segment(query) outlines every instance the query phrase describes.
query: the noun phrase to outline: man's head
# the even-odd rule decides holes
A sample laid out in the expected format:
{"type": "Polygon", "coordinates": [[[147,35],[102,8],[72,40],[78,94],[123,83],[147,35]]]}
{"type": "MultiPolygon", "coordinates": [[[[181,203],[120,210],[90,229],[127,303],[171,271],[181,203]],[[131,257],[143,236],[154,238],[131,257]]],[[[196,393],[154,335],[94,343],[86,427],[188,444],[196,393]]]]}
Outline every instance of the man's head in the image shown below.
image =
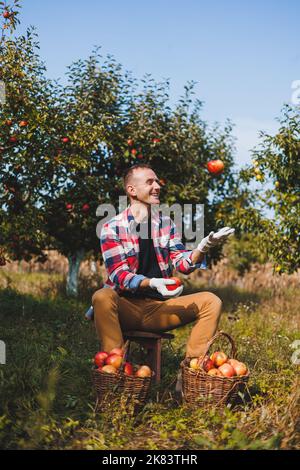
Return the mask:
{"type": "Polygon", "coordinates": [[[157,177],[154,171],[149,165],[145,164],[137,164],[128,169],[128,170],[124,176],[124,186],[126,193],[129,197],[131,203],[135,201],[139,201],[148,204],[159,204],[160,185],[157,177]]]}

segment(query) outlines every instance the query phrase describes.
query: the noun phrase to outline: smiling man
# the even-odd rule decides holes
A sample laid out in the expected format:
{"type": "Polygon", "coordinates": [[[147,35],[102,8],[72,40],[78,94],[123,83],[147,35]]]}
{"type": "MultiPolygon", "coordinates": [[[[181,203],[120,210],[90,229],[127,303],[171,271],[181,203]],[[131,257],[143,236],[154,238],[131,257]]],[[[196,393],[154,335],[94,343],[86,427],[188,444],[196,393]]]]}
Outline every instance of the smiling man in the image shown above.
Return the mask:
{"type": "Polygon", "coordinates": [[[92,298],[95,326],[104,352],[124,345],[122,332],[128,330],[139,330],[151,332],[164,332],[195,321],[195,324],[187,341],[186,356],[197,357],[203,354],[207,341],[216,333],[221,311],[221,299],[211,292],[201,292],[181,296],[183,285],[169,291],[167,286],[176,282],[170,279],[173,268],[181,273],[188,274],[199,268],[206,269],[205,254],[210,248],[224,242],[234,230],[226,227],[216,233],[212,232],[200,242],[195,250],[185,250],[175,225],[170,217],[162,217],[158,211],[151,210],[160,203],[160,185],[156,174],[149,165],[139,164],[130,168],[124,178],[124,188],[130,200],[130,206],[102,226],[100,241],[103,258],[107,272],[108,278],[103,288],[95,292],[92,298]]]}

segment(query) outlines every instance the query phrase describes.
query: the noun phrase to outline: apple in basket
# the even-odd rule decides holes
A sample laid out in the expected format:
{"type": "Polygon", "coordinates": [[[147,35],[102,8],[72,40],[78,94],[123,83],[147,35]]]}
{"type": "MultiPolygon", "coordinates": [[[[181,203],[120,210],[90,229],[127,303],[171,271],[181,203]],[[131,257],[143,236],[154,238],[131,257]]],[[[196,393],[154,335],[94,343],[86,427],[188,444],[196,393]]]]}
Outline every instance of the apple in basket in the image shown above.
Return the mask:
{"type": "Polygon", "coordinates": [[[208,371],[208,375],[213,376],[222,376],[222,373],[218,370],[220,369],[214,368],[213,368],[208,371]]]}
{"type": "Polygon", "coordinates": [[[143,365],[136,371],[135,376],[142,378],[147,377],[151,377],[152,372],[149,366],[145,365],[143,365]]]}
{"type": "Polygon", "coordinates": [[[117,369],[114,366],[110,365],[104,365],[101,370],[103,372],[109,373],[111,374],[115,374],[117,373],[117,369]]]}
{"type": "Polygon", "coordinates": [[[229,378],[234,376],[235,374],[236,376],[234,368],[228,363],[224,363],[218,368],[219,372],[221,372],[222,375],[229,378]]]}
{"type": "Polygon", "coordinates": [[[248,370],[247,366],[244,363],[234,359],[229,359],[228,362],[233,368],[237,376],[242,376],[247,374],[248,370]]]}
{"type": "Polygon", "coordinates": [[[109,355],[116,354],[122,357],[124,356],[124,352],[123,349],[119,348],[113,348],[109,353],[109,355]]]}
{"type": "Polygon", "coordinates": [[[104,365],[104,363],[108,356],[108,353],[107,353],[103,351],[98,351],[94,357],[94,364],[99,367],[104,365]]]}
{"type": "Polygon", "coordinates": [[[211,370],[215,367],[214,364],[214,362],[207,356],[205,356],[202,366],[202,367],[205,372],[209,372],[211,370]]]}
{"type": "Polygon", "coordinates": [[[228,361],[228,356],[222,351],[215,351],[210,357],[210,358],[213,362],[215,367],[219,367],[228,361]]]}
{"type": "Polygon", "coordinates": [[[122,356],[115,354],[111,354],[106,358],[105,363],[106,365],[110,365],[118,369],[121,367],[122,361],[123,360],[122,356]]]}
{"type": "Polygon", "coordinates": [[[124,367],[124,374],[129,376],[133,376],[134,375],[134,371],[133,366],[131,363],[127,362],[125,362],[124,367]]]}

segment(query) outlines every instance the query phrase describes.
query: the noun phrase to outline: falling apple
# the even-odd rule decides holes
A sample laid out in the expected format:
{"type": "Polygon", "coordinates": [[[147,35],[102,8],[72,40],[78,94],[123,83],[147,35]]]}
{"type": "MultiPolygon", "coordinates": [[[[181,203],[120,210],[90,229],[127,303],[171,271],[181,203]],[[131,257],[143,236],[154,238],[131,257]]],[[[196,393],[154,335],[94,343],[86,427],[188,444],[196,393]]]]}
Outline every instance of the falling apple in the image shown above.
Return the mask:
{"type": "Polygon", "coordinates": [[[217,175],[221,174],[224,170],[224,164],[221,160],[217,159],[218,160],[212,160],[207,163],[207,167],[208,171],[212,174],[217,175]]]}
{"type": "Polygon", "coordinates": [[[175,283],[174,284],[166,285],[167,290],[172,291],[176,289],[180,286],[182,285],[182,283],[180,279],[176,277],[171,277],[168,279],[175,281],[175,283]]]}

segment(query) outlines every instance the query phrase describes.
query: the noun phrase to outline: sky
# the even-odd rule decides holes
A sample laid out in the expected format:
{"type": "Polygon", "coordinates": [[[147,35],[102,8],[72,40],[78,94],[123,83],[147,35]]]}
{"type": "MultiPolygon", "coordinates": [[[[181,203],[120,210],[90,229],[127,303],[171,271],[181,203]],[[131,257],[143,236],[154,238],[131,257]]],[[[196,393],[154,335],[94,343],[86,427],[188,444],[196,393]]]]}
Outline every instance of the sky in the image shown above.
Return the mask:
{"type": "Polygon", "coordinates": [[[149,72],[157,82],[168,78],[170,82],[171,103],[175,103],[183,92],[185,83],[192,80],[197,82],[196,95],[204,104],[202,117],[210,124],[218,122],[223,126],[228,118],[235,124],[233,135],[237,138],[235,162],[239,166],[250,163],[251,157],[250,150],[257,144],[259,130],[274,134],[279,125],[277,121],[284,103],[291,103],[293,81],[300,79],[300,63],[299,34],[300,2],[296,0],[254,0],[250,1],[222,0],[150,0],[28,0],[21,0],[22,6],[20,32],[24,32],[27,26],[32,25],[36,27],[40,42],[40,54],[47,67],[47,75],[52,78],[64,77],[66,67],[76,60],[87,58],[95,46],[101,46],[103,55],[110,54],[138,79],[149,72]]]}

